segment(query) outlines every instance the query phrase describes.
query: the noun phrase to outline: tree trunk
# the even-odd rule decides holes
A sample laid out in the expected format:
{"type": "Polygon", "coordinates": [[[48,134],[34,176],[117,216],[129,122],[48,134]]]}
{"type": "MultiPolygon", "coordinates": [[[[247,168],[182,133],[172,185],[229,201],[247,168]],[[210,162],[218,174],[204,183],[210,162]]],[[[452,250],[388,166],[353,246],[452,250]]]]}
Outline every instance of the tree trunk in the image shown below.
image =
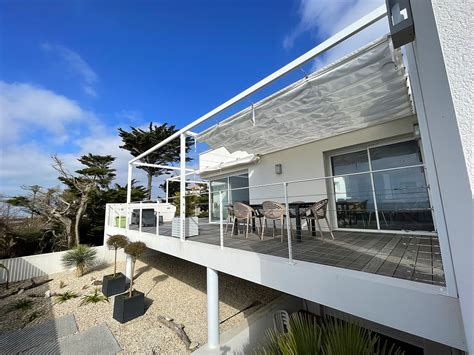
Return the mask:
{"type": "Polygon", "coordinates": [[[130,284],[129,297],[132,297],[133,288],[134,274],[135,264],[135,260],[132,260],[132,267],[130,280],[130,284]]]}
{"type": "Polygon", "coordinates": [[[117,248],[115,248],[115,252],[114,265],[114,279],[116,275],[116,268],[117,252],[117,248]]]}
{"type": "Polygon", "coordinates": [[[62,216],[59,217],[59,218],[61,222],[64,226],[66,232],[67,240],[68,247],[71,248],[74,246],[74,241],[72,229],[72,221],[70,218],[62,216]]]}
{"type": "Polygon", "coordinates": [[[148,196],[148,200],[151,200],[152,198],[152,182],[153,174],[151,173],[147,173],[147,182],[148,196]]]}
{"type": "Polygon", "coordinates": [[[80,245],[80,223],[83,215],[88,205],[87,198],[82,197],[81,200],[80,205],[76,213],[75,222],[75,229],[74,227],[75,233],[75,241],[76,245],[80,245]]]}

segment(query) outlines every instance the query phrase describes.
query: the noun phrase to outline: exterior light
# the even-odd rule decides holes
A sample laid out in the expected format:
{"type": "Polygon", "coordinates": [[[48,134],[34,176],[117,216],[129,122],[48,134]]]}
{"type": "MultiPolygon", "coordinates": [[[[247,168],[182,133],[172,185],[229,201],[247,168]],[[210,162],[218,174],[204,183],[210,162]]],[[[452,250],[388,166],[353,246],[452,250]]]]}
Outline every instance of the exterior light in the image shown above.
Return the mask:
{"type": "Polygon", "coordinates": [[[388,11],[389,27],[394,48],[398,48],[413,41],[415,37],[414,24],[410,4],[410,0],[386,0],[386,4],[388,11]]]}
{"type": "Polygon", "coordinates": [[[282,164],[276,164],[275,167],[275,173],[278,174],[282,174],[282,164]]]}

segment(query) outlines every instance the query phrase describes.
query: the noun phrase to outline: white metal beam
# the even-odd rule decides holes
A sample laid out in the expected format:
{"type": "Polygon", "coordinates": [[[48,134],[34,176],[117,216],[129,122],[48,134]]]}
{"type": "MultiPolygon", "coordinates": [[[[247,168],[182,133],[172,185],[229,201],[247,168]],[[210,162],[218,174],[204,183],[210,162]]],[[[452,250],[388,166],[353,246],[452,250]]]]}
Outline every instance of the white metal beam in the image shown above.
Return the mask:
{"type": "MultiPolygon", "coordinates": [[[[131,163],[136,166],[143,166],[156,168],[172,170],[180,171],[180,167],[165,165],[148,163],[136,162],[131,163]]],[[[194,169],[187,168],[186,171],[188,171],[192,173],[196,173],[194,169]]]]}
{"type": "Polygon", "coordinates": [[[190,130],[242,100],[292,71],[301,66],[359,32],[386,16],[387,12],[385,4],[383,5],[368,14],[312,49],[281,68],[232,98],[194,121],[156,145],[129,161],[132,163],[142,158],[177,138],[182,134],[190,130]]]}
{"type": "Polygon", "coordinates": [[[185,209],[186,205],[185,199],[186,187],[185,176],[186,178],[186,135],[183,133],[181,133],[180,138],[180,234],[180,238],[183,242],[186,238],[185,227],[185,221],[186,213],[185,209]]]}

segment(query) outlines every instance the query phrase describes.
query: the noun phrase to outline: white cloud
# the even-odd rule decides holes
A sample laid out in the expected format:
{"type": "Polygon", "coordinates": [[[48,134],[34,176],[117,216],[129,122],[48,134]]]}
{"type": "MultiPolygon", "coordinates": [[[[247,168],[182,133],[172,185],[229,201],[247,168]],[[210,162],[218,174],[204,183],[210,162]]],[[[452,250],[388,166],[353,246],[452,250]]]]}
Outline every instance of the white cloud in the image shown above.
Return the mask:
{"type": "MultiPolygon", "coordinates": [[[[283,45],[287,49],[292,47],[294,43],[299,37],[305,33],[309,33],[314,37],[326,39],[333,35],[378,7],[385,4],[384,0],[301,0],[298,13],[299,12],[300,20],[297,26],[284,38],[283,45]]],[[[389,32],[387,19],[384,18],[356,35],[345,41],[318,58],[314,63],[312,70],[315,70],[342,57],[389,32]]]]}
{"type": "Polygon", "coordinates": [[[90,96],[96,97],[97,95],[96,91],[94,87],[98,80],[98,76],[88,63],[76,52],[70,49],[63,46],[57,45],[53,45],[49,43],[44,43],[40,45],[43,50],[55,53],[63,59],[70,70],[75,73],[81,78],[82,84],[82,88],[85,93],[90,96]]]}
{"type": "Polygon", "coordinates": [[[20,138],[20,134],[25,136],[25,133],[31,132],[35,130],[41,130],[49,132],[57,142],[62,142],[68,139],[67,126],[72,124],[95,119],[94,114],[84,110],[74,101],[46,89],[25,83],[8,83],[0,80],[0,138],[3,144],[16,141],[20,138]]]}

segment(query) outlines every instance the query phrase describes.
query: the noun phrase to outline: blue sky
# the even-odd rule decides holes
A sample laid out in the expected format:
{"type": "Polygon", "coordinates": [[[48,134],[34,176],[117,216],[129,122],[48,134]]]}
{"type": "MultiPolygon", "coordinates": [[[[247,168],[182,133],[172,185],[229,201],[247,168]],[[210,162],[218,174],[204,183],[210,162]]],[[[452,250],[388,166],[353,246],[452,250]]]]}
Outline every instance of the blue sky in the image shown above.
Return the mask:
{"type": "MultiPolygon", "coordinates": [[[[20,186],[38,183],[43,186],[58,185],[48,157],[58,153],[73,169],[77,167],[75,159],[83,153],[111,154],[117,157],[118,181],[124,183],[128,153],[118,149],[117,127],[144,126],[148,122],[168,122],[180,127],[190,122],[300,55],[384,1],[376,0],[196,1],[98,1],[2,0],[0,4],[0,145],[1,151],[0,194],[10,195],[20,192],[20,186]]],[[[377,37],[387,24],[381,24],[325,56],[319,63],[310,63],[304,68],[308,71],[377,37]]],[[[296,72],[275,86],[282,86],[303,76],[296,72]]]]}

